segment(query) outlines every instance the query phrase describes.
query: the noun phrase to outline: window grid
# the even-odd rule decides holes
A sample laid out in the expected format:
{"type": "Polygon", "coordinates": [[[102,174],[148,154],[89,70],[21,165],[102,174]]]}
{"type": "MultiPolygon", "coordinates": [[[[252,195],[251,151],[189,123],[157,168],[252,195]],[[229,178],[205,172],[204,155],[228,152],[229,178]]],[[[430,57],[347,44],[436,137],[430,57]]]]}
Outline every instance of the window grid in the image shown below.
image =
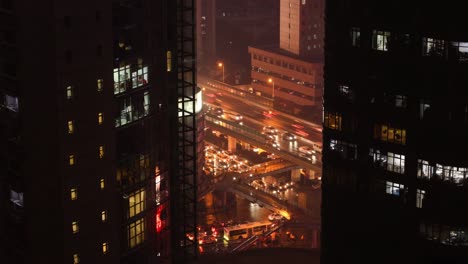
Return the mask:
{"type": "Polygon", "coordinates": [[[133,248],[138,245],[144,242],[145,238],[145,223],[144,218],[142,218],[132,223],[128,226],[128,244],[130,248],[133,248]]]}
{"type": "Polygon", "coordinates": [[[340,114],[336,113],[331,113],[325,112],[324,115],[324,123],[325,127],[327,127],[331,129],[341,131],[342,129],[342,117],[340,114]]]}
{"type": "Polygon", "coordinates": [[[72,224],[72,230],[73,234],[77,234],[79,231],[78,221],[73,221],[72,224]]]}
{"type": "Polygon", "coordinates": [[[423,206],[423,202],[425,194],[425,190],[419,189],[417,189],[416,196],[416,207],[418,208],[422,208],[423,206]]]}
{"type": "Polygon", "coordinates": [[[102,252],[103,254],[107,254],[109,250],[109,244],[107,242],[103,242],[105,243],[102,243],[102,252]]]}
{"type": "Polygon", "coordinates": [[[394,143],[404,145],[406,145],[406,129],[396,128],[392,127],[389,125],[383,125],[375,124],[374,129],[374,137],[375,139],[379,139],[386,142],[394,143]]]}
{"type": "Polygon", "coordinates": [[[423,40],[423,56],[428,56],[445,57],[446,53],[446,44],[445,40],[443,40],[431,38],[424,37],[423,40]]]}
{"type": "Polygon", "coordinates": [[[145,191],[142,187],[142,189],[130,194],[128,199],[129,203],[129,207],[128,216],[130,218],[144,211],[145,207],[145,191]]]}
{"type": "Polygon", "coordinates": [[[384,51],[388,51],[388,44],[390,37],[390,32],[387,31],[373,30],[372,44],[372,48],[375,50],[384,51]]]}
{"type": "Polygon", "coordinates": [[[394,182],[386,181],[386,193],[389,194],[397,196],[401,196],[404,194],[405,188],[404,190],[405,186],[403,184],[395,183],[394,182]]]}
{"type": "Polygon", "coordinates": [[[360,47],[360,28],[356,27],[352,27],[351,30],[351,45],[354,47],[360,47]]]}
{"type": "Polygon", "coordinates": [[[97,91],[100,92],[103,90],[103,79],[97,79],[97,91]]]}
{"type": "Polygon", "coordinates": [[[100,188],[101,190],[105,188],[105,180],[104,179],[100,179],[100,188]]]}
{"type": "Polygon", "coordinates": [[[71,86],[67,86],[66,88],[66,92],[67,100],[71,100],[73,97],[73,87],[71,86]]]}
{"type": "Polygon", "coordinates": [[[67,123],[68,127],[67,125],[68,129],[68,134],[73,134],[74,132],[74,123],[71,119],[71,121],[68,121],[67,123]]]}
{"type": "Polygon", "coordinates": [[[73,200],[77,200],[78,194],[77,188],[71,188],[70,193],[70,199],[73,200]]]}
{"type": "Polygon", "coordinates": [[[101,220],[102,222],[106,222],[107,220],[107,213],[105,210],[101,212],[101,220]]]}

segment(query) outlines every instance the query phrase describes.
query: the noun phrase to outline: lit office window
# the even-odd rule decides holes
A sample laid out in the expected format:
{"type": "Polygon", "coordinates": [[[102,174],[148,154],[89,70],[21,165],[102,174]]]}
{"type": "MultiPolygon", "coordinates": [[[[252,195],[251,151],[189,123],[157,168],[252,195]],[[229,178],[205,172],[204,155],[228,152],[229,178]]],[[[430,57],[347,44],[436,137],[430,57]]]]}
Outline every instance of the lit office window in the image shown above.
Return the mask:
{"type": "Polygon", "coordinates": [[[72,166],[75,164],[75,156],[73,155],[69,155],[69,165],[72,166]]]}
{"type": "Polygon", "coordinates": [[[166,55],[167,57],[167,72],[171,72],[172,68],[172,55],[171,51],[167,51],[166,55]]]}
{"type": "Polygon", "coordinates": [[[324,126],[329,128],[332,129],[341,131],[342,129],[342,117],[340,114],[336,113],[324,113],[324,126]]]}
{"type": "Polygon", "coordinates": [[[375,50],[384,51],[388,51],[388,45],[390,38],[390,32],[386,31],[373,30],[372,43],[372,48],[375,50]]]}
{"type": "Polygon", "coordinates": [[[100,189],[104,189],[105,187],[105,180],[104,179],[100,179],[100,189]]]}
{"type": "Polygon", "coordinates": [[[109,250],[109,246],[107,242],[103,242],[105,243],[102,243],[102,250],[103,254],[107,254],[109,250]]]}
{"type": "Polygon", "coordinates": [[[129,204],[128,216],[129,218],[134,216],[144,211],[145,207],[145,189],[141,189],[137,191],[130,194],[128,200],[129,204]]]}
{"type": "Polygon", "coordinates": [[[400,195],[404,194],[405,188],[406,187],[402,184],[392,182],[388,181],[386,181],[386,193],[389,194],[397,196],[402,196],[400,195]]]}
{"type": "Polygon", "coordinates": [[[350,32],[351,36],[351,45],[354,47],[360,47],[360,28],[356,27],[352,27],[350,32]]]}
{"type": "Polygon", "coordinates": [[[132,248],[142,243],[145,239],[145,225],[144,218],[142,218],[132,223],[128,226],[128,243],[130,248],[132,248]]]}
{"type": "Polygon", "coordinates": [[[103,113],[98,113],[98,123],[100,126],[103,122],[103,113]]]}
{"type": "Polygon", "coordinates": [[[405,155],[388,152],[387,155],[387,169],[388,171],[392,171],[397,173],[404,174],[405,172],[405,155]]]}
{"type": "Polygon", "coordinates": [[[79,255],[76,253],[74,254],[73,255],[73,264],[79,264],[80,263],[79,259],[79,255]]]}
{"type": "Polygon", "coordinates": [[[74,130],[74,125],[73,121],[68,121],[68,134],[73,134],[74,130]]]}
{"type": "Polygon", "coordinates": [[[422,208],[423,206],[423,202],[425,194],[425,190],[419,189],[417,189],[416,196],[416,207],[418,208],[422,208]]]}
{"type": "Polygon", "coordinates": [[[104,147],[103,146],[99,146],[99,157],[101,160],[104,156],[104,147]]]}
{"type": "Polygon", "coordinates": [[[78,193],[77,192],[77,188],[72,188],[70,191],[70,196],[71,200],[77,200],[78,193]]]}
{"type": "Polygon", "coordinates": [[[103,90],[103,79],[98,79],[97,82],[97,91],[100,92],[103,90]]]}
{"type": "Polygon", "coordinates": [[[105,210],[101,212],[101,220],[102,222],[106,222],[107,218],[107,213],[105,210]]]}
{"type": "Polygon", "coordinates": [[[407,97],[403,95],[396,95],[395,98],[395,106],[399,108],[406,108],[407,104],[407,97]]]}
{"type": "Polygon", "coordinates": [[[404,145],[406,145],[406,129],[392,127],[388,125],[384,125],[376,124],[374,128],[374,138],[379,139],[383,141],[399,144],[404,145]]]}
{"type": "Polygon", "coordinates": [[[79,230],[78,221],[73,221],[72,224],[72,230],[73,234],[75,234],[79,232],[79,230]]]}
{"type": "Polygon", "coordinates": [[[68,100],[72,99],[73,97],[73,87],[71,86],[67,86],[66,89],[66,95],[68,100]]]}
{"type": "Polygon", "coordinates": [[[436,39],[432,38],[428,38],[424,37],[422,40],[423,44],[423,55],[425,56],[429,56],[444,57],[446,53],[446,45],[445,40],[436,39]]]}

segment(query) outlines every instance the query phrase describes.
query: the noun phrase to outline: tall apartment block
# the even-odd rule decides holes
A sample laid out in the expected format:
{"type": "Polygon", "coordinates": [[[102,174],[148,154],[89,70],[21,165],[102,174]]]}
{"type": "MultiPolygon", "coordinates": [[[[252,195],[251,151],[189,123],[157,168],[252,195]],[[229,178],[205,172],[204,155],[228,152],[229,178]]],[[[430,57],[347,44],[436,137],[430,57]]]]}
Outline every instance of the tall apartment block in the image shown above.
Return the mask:
{"type": "Polygon", "coordinates": [[[255,92],[263,96],[271,97],[275,108],[319,122],[322,103],[323,79],[323,22],[324,0],[280,0],[279,44],[266,47],[249,47],[252,69],[251,75],[252,81],[252,87],[255,92]]]}
{"type": "Polygon", "coordinates": [[[464,150],[468,145],[468,74],[468,31],[462,9],[449,3],[425,4],[396,1],[384,3],[373,1],[342,1],[327,1],[326,14],[323,168],[322,201],[322,263],[467,263],[468,259],[468,173],[468,159],[464,150]]]}
{"type": "Polygon", "coordinates": [[[0,4],[0,189],[0,263],[179,263],[197,256],[196,244],[186,238],[185,233],[194,231],[195,221],[197,141],[196,114],[199,110],[195,101],[195,53],[194,0],[145,1],[141,0],[64,1],[54,0],[38,1],[20,0],[16,1],[2,0],[0,4]]]}

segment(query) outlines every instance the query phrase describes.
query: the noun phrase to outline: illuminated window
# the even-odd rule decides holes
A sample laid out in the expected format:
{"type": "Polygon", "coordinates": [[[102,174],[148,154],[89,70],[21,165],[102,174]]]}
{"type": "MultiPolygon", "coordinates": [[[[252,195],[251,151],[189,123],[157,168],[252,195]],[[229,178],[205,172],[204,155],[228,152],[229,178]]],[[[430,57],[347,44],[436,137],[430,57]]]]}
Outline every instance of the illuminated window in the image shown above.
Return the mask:
{"type": "Polygon", "coordinates": [[[79,260],[79,256],[76,252],[74,255],[73,253],[73,264],[79,264],[80,263],[79,260]]]}
{"type": "Polygon", "coordinates": [[[103,113],[98,113],[98,123],[100,126],[103,122],[103,113]]]}
{"type": "Polygon", "coordinates": [[[104,147],[103,146],[99,146],[99,157],[101,160],[104,156],[104,147]]]}
{"type": "Polygon", "coordinates": [[[423,202],[425,194],[425,190],[419,189],[417,189],[416,196],[416,207],[418,208],[422,208],[423,206],[423,202]]]}
{"type": "Polygon", "coordinates": [[[372,48],[375,50],[384,51],[388,51],[388,45],[390,37],[390,32],[386,31],[383,31],[373,30],[372,43],[372,48]]]}
{"type": "Polygon", "coordinates": [[[70,196],[71,200],[77,200],[78,193],[77,192],[77,188],[72,188],[70,191],[70,196]]]}
{"type": "Polygon", "coordinates": [[[351,36],[351,45],[354,47],[360,47],[360,28],[356,27],[352,27],[350,32],[351,36]]]}
{"type": "Polygon", "coordinates": [[[395,98],[395,106],[401,108],[406,108],[407,104],[407,97],[402,95],[396,95],[395,98]]]}
{"type": "Polygon", "coordinates": [[[132,248],[142,243],[145,239],[145,223],[144,218],[142,218],[132,223],[128,226],[128,243],[130,248],[132,248]]]}
{"type": "Polygon", "coordinates": [[[73,134],[74,130],[74,126],[73,121],[68,121],[68,134],[73,134]]]}
{"type": "Polygon", "coordinates": [[[105,187],[105,183],[104,179],[100,179],[100,189],[104,189],[105,187]]]}
{"type": "Polygon", "coordinates": [[[101,214],[101,220],[102,222],[106,222],[107,218],[107,212],[106,211],[102,211],[101,214]]]}
{"type": "Polygon", "coordinates": [[[397,196],[399,196],[403,195],[405,190],[405,186],[402,184],[391,182],[390,181],[386,181],[386,193],[389,194],[397,196]]]}
{"type": "Polygon", "coordinates": [[[418,159],[418,169],[417,176],[421,178],[428,178],[428,179],[433,175],[434,171],[434,166],[430,166],[428,161],[424,160],[418,159]]]}
{"type": "Polygon", "coordinates": [[[336,113],[325,113],[324,116],[324,126],[329,128],[332,129],[341,131],[342,129],[342,118],[340,114],[336,113]]]}
{"type": "Polygon", "coordinates": [[[109,244],[107,242],[103,242],[105,243],[102,243],[102,250],[103,254],[107,254],[109,250],[109,244]]]}
{"type": "Polygon", "coordinates": [[[171,72],[172,68],[172,55],[171,51],[167,51],[166,55],[167,57],[167,72],[171,72]]]}
{"type": "Polygon", "coordinates": [[[73,155],[69,155],[69,165],[72,166],[75,164],[75,156],[73,155]]]}
{"type": "Polygon", "coordinates": [[[66,89],[66,95],[68,100],[72,99],[73,97],[73,87],[71,86],[67,86],[66,89]]]}
{"type": "Polygon", "coordinates": [[[100,92],[103,90],[103,79],[98,79],[97,82],[97,91],[100,92]]]}
{"type": "Polygon", "coordinates": [[[79,230],[78,221],[73,221],[72,224],[72,230],[73,234],[75,234],[79,232],[79,230]]]}
{"type": "Polygon", "coordinates": [[[379,139],[383,141],[399,144],[404,145],[406,145],[406,129],[395,128],[387,125],[380,125],[376,124],[374,128],[374,138],[379,139]]]}
{"type": "Polygon", "coordinates": [[[145,208],[145,189],[141,189],[137,191],[130,194],[128,199],[129,203],[128,218],[132,217],[142,212],[145,208]]]}
{"type": "Polygon", "coordinates": [[[387,155],[387,169],[388,171],[392,171],[397,173],[404,174],[405,170],[405,155],[388,152],[387,155]]]}
{"type": "Polygon", "coordinates": [[[423,37],[423,55],[425,56],[429,56],[444,57],[446,52],[446,44],[444,40],[423,37]]]}

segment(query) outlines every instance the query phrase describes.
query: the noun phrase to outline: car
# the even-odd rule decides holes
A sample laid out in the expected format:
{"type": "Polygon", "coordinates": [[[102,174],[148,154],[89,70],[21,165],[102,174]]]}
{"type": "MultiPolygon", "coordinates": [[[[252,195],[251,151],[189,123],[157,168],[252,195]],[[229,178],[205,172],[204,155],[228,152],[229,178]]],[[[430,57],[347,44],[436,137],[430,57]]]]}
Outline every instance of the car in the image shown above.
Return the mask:
{"type": "Polygon", "coordinates": [[[293,134],[289,132],[285,132],[283,135],[283,140],[291,141],[295,141],[296,140],[296,136],[293,134]]]}
{"type": "Polygon", "coordinates": [[[269,140],[275,140],[277,135],[276,133],[272,132],[265,132],[264,134],[266,139],[269,140]]]}
{"type": "Polygon", "coordinates": [[[300,146],[298,149],[299,152],[305,154],[311,155],[315,153],[315,150],[308,146],[300,146]]]}
{"type": "Polygon", "coordinates": [[[265,142],[275,148],[279,149],[280,147],[279,143],[273,140],[267,140],[267,142],[265,142]]]}
{"type": "Polygon", "coordinates": [[[271,221],[278,221],[283,219],[284,218],[281,214],[275,213],[273,213],[269,215],[268,218],[271,221]]]}
{"type": "Polygon", "coordinates": [[[223,109],[219,107],[218,107],[214,109],[213,112],[214,115],[218,116],[218,117],[223,115],[224,113],[223,109]]]}
{"type": "Polygon", "coordinates": [[[217,242],[217,241],[216,237],[207,235],[200,237],[199,240],[199,244],[209,244],[217,242]]]}
{"type": "Polygon", "coordinates": [[[277,129],[272,126],[266,126],[263,128],[263,132],[266,133],[276,134],[275,135],[278,133],[278,129],[277,129]]]}
{"type": "Polygon", "coordinates": [[[230,113],[226,113],[227,117],[233,120],[239,121],[243,119],[243,116],[237,113],[229,112],[230,113]]]}

